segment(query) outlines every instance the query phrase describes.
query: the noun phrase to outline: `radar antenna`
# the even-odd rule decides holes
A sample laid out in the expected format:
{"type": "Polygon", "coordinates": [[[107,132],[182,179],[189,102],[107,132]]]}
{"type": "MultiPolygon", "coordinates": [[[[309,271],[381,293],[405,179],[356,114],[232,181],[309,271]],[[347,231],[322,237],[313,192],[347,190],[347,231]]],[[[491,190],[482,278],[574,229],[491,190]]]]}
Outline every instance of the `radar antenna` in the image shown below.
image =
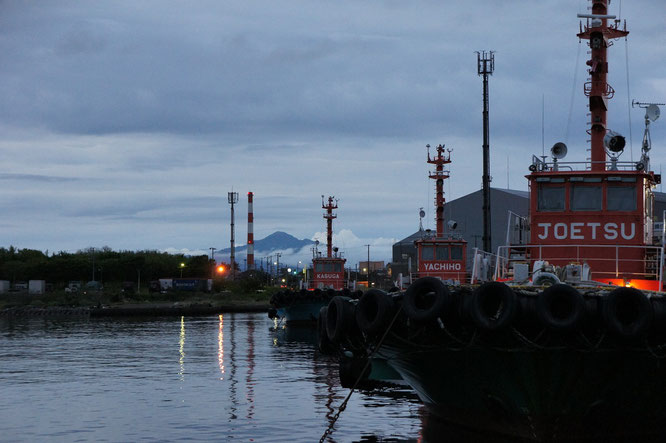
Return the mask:
{"type": "Polygon", "coordinates": [[[644,135],[642,143],[642,153],[641,160],[636,165],[636,170],[649,170],[649,152],[651,148],[651,139],[649,129],[650,123],[656,121],[660,115],[660,110],[659,106],[664,106],[664,103],[649,103],[632,100],[632,108],[637,106],[646,110],[645,117],[645,126],[644,135]]]}

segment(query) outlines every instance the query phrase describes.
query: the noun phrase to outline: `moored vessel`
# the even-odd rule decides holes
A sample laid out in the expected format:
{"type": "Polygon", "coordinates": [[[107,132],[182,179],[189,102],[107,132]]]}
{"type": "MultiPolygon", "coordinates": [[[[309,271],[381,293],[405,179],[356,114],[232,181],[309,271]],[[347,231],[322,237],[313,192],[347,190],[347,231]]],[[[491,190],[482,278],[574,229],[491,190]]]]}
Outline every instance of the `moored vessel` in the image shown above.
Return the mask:
{"type": "MultiPolygon", "coordinates": [[[[650,169],[649,123],[659,117],[657,105],[636,103],[646,109],[646,126],[641,158],[637,161],[621,161],[625,138],[607,126],[607,103],[614,93],[607,81],[608,66],[606,53],[611,41],[629,34],[608,12],[608,0],[592,0],[591,14],[580,15],[585,21],[578,36],[590,44],[589,76],[583,90],[589,99],[591,151],[589,162],[563,162],[568,147],[561,143],[553,145],[551,161],[534,156],[529,168],[530,209],[527,219],[509,228],[526,229],[517,237],[526,240],[500,247],[498,251],[474,252],[472,273],[465,275],[451,275],[451,265],[440,265],[437,273],[426,274],[425,263],[437,261],[439,246],[449,249],[438,257],[446,264],[455,243],[440,234],[444,221],[439,212],[444,200],[438,195],[438,231],[435,238],[417,242],[420,278],[402,293],[367,292],[358,302],[337,303],[335,316],[326,315],[327,335],[342,351],[364,360],[383,359],[412,387],[433,414],[455,424],[506,436],[536,441],[563,441],[597,439],[601,441],[642,441],[666,438],[666,300],[663,292],[664,243],[655,238],[652,190],[662,179],[650,169]]],[[[439,182],[449,175],[439,168],[432,176],[439,182]]],[[[444,165],[443,146],[436,157],[444,165]]]]}
{"type": "Polygon", "coordinates": [[[314,251],[310,278],[305,287],[298,291],[288,290],[278,292],[271,298],[270,302],[274,309],[269,312],[269,317],[276,317],[287,322],[304,322],[313,323],[317,321],[321,307],[326,307],[332,298],[336,296],[351,296],[351,291],[346,287],[345,272],[345,260],[339,253],[338,248],[333,246],[332,237],[333,239],[332,221],[338,216],[333,211],[338,208],[338,200],[331,196],[325,201],[322,194],[322,207],[325,211],[323,216],[327,221],[327,249],[326,256],[321,256],[317,250],[314,251]]]}

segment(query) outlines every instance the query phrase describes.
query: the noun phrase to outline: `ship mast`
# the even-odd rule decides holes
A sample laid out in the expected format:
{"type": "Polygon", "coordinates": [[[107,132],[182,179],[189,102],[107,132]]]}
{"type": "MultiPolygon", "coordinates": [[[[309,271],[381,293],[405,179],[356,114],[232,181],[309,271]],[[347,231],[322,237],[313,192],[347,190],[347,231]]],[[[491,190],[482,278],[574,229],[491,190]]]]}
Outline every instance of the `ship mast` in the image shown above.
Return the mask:
{"type": "Polygon", "coordinates": [[[329,196],[327,204],[326,205],[324,201],[324,197],[322,194],[322,208],[327,210],[326,211],[323,216],[327,221],[327,256],[328,258],[332,257],[332,220],[337,218],[337,214],[333,214],[333,210],[338,208],[337,203],[338,200],[334,200],[334,196],[329,196]]]}
{"type": "Polygon", "coordinates": [[[607,49],[609,45],[609,39],[625,37],[630,33],[626,29],[626,22],[622,31],[618,28],[620,20],[615,20],[615,25],[608,26],[608,19],[615,19],[615,15],[608,15],[608,6],[609,0],[592,0],[592,14],[579,14],[578,18],[586,18],[587,22],[578,35],[579,39],[589,39],[590,53],[590,58],[586,63],[589,67],[590,80],[584,84],[585,95],[589,98],[591,149],[591,171],[604,171],[606,167],[606,152],[603,139],[607,136],[607,124],[606,117],[608,100],[612,98],[615,91],[607,82],[608,67],[607,56],[607,49]]]}
{"type": "Polygon", "coordinates": [[[443,181],[449,177],[449,171],[444,169],[444,165],[451,163],[450,158],[450,154],[451,150],[447,150],[447,156],[444,155],[444,145],[439,144],[436,149],[438,154],[431,159],[429,149],[431,145],[426,145],[428,152],[427,163],[436,165],[435,170],[429,174],[429,178],[436,180],[436,196],[435,200],[436,214],[436,238],[440,238],[444,237],[444,205],[445,201],[443,187],[443,181]]]}

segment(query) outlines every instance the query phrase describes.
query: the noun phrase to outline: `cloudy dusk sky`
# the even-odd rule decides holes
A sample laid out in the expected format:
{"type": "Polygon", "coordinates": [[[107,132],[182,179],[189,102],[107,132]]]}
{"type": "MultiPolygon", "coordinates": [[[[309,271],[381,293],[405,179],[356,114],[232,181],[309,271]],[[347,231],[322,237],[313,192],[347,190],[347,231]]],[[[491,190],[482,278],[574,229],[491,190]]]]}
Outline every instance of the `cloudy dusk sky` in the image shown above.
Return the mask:
{"type": "MultiPolygon", "coordinates": [[[[576,38],[580,21],[575,14],[589,12],[586,0],[372,1],[265,0],[183,1],[0,1],[0,246],[56,251],[108,246],[114,249],[153,249],[196,253],[230,246],[228,191],[237,191],[236,242],[245,244],[247,221],[247,191],[255,192],[255,239],[281,230],[300,238],[322,238],[321,195],[339,197],[338,219],[334,223],[336,243],[350,260],[363,259],[369,243],[373,259],[390,261],[390,244],[418,230],[418,208],[427,210],[426,227],[434,227],[434,184],[427,177],[426,144],[452,147],[451,179],[445,185],[447,201],[481,189],[482,81],[476,71],[476,50],[495,50],[495,73],[490,79],[490,135],[493,187],[525,190],[530,158],[560,140],[568,144],[570,161],[584,161],[587,156],[585,81],[588,46],[576,38]]],[[[609,83],[617,90],[609,111],[609,127],[632,139],[621,160],[639,159],[644,110],[630,107],[631,100],[666,103],[666,3],[662,0],[612,0],[609,11],[627,21],[628,41],[618,39],[610,49],[609,83]]],[[[666,165],[666,116],[652,124],[652,164],[655,171],[666,165]]]]}

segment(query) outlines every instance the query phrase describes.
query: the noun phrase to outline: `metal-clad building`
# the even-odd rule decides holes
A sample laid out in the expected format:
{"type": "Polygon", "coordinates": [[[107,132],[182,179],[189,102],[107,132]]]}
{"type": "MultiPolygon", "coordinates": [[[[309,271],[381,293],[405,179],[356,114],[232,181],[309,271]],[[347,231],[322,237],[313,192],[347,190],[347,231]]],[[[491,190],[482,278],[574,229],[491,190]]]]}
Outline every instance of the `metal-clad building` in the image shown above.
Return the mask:
{"type": "MultiPolygon", "coordinates": [[[[483,226],[483,219],[482,208],[483,200],[482,189],[454,200],[447,202],[444,207],[444,217],[447,222],[452,220],[458,223],[454,230],[449,229],[448,223],[445,223],[445,235],[460,236],[468,242],[468,262],[471,262],[473,247],[482,248],[483,226]]],[[[527,191],[491,188],[490,196],[491,202],[491,236],[493,252],[497,252],[497,247],[506,244],[506,238],[508,218],[508,212],[511,211],[521,216],[527,216],[529,204],[527,191]]],[[[395,277],[399,272],[407,276],[409,259],[411,257],[411,272],[416,272],[417,268],[416,249],[413,242],[427,234],[423,231],[418,231],[393,245],[393,253],[391,267],[391,272],[395,277]]]]}

